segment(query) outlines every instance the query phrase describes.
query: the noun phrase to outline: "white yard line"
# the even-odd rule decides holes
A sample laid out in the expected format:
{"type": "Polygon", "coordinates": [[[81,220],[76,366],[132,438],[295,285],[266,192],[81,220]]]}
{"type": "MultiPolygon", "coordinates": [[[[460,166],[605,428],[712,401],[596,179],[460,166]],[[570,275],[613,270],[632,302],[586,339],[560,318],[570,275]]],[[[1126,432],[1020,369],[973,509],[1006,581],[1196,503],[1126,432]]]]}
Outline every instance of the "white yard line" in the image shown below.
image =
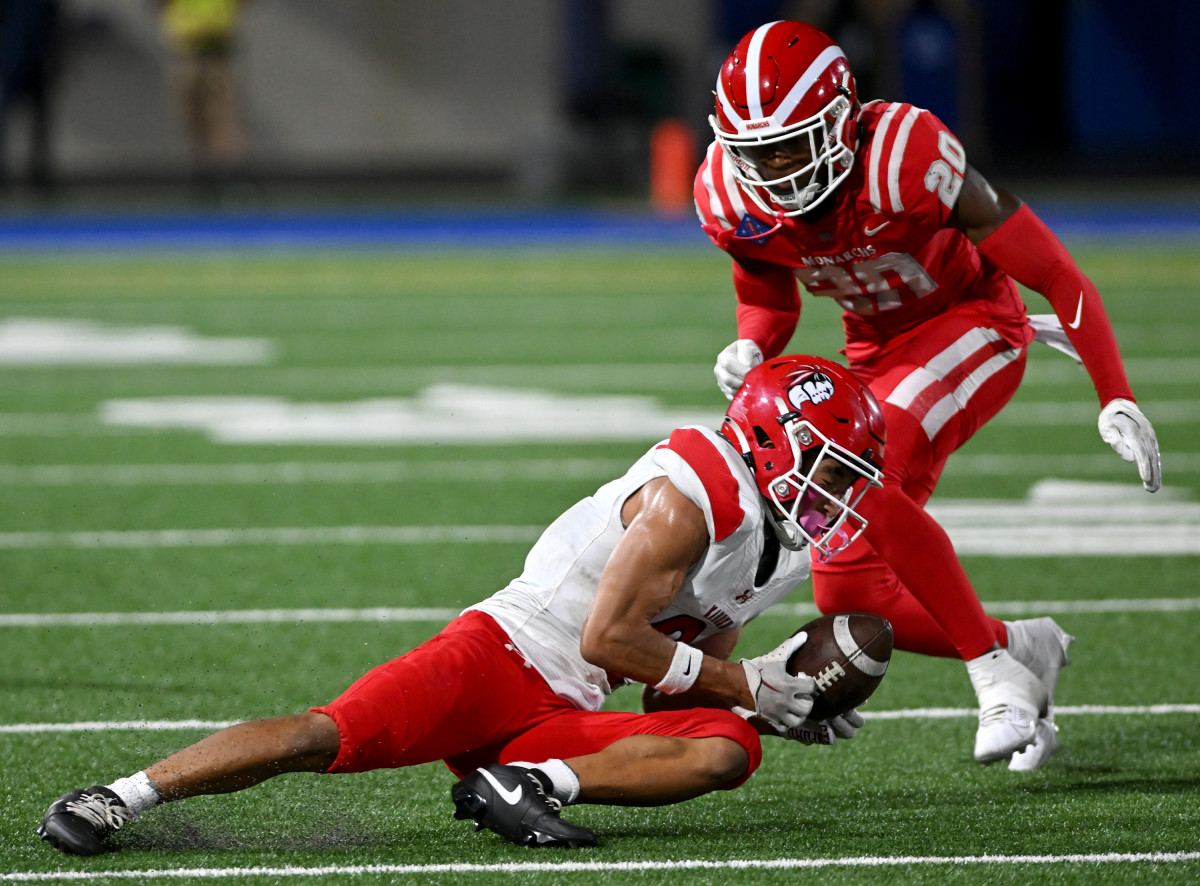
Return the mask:
{"type": "Polygon", "coordinates": [[[255,545],[275,546],[393,544],[498,543],[527,543],[537,539],[544,526],[368,526],[190,529],[126,530],[88,532],[22,532],[0,533],[0,549],[19,550],[55,548],[106,549],[220,547],[255,545]]]}
{"type": "MultiPolygon", "coordinates": [[[[225,728],[243,720],[210,720],[188,719],[184,720],[121,721],[81,721],[77,722],[0,724],[0,735],[102,732],[153,732],[198,730],[209,731],[225,728]]],[[[1055,716],[1159,716],[1185,714],[1200,714],[1200,704],[1163,704],[1135,706],[1098,705],[1055,706],[1055,716]]],[[[864,710],[860,713],[867,719],[880,721],[962,719],[978,717],[979,708],[915,708],[910,709],[874,711],[864,710]]]]}
{"type": "MultiPolygon", "coordinates": [[[[104,415],[77,413],[32,412],[28,413],[0,413],[0,437],[75,437],[87,435],[140,435],[179,430],[182,425],[157,425],[149,421],[109,423],[104,415]]],[[[1077,426],[1082,434],[1094,427],[1098,411],[1093,402],[1084,399],[1064,402],[1056,401],[1020,402],[1009,404],[991,422],[998,426],[1039,428],[1077,426]]],[[[628,430],[607,423],[601,426],[621,439],[646,439],[649,443],[659,434],[679,424],[693,421],[708,423],[720,419],[719,407],[661,410],[656,402],[647,404],[646,426],[628,430]]],[[[1200,402],[1193,400],[1161,400],[1145,406],[1156,427],[1193,424],[1200,421],[1200,402]]],[[[392,439],[391,433],[373,427],[366,437],[354,436],[336,442],[362,445],[371,444],[406,445],[428,442],[424,437],[392,439]]],[[[629,395],[595,394],[581,391],[570,395],[548,394],[554,398],[601,406],[623,396],[628,401],[629,395]]],[[[328,405],[295,403],[277,397],[257,398],[274,402],[289,415],[319,407],[329,409],[328,405]]],[[[219,405],[220,401],[245,402],[241,397],[210,397],[206,398],[180,398],[186,400],[207,400],[219,405]]],[[[147,409],[154,404],[155,398],[121,401],[122,407],[140,404],[147,409]]],[[[293,444],[313,443],[310,438],[278,437],[293,444]]],[[[249,442],[241,437],[223,437],[221,443],[249,442]]],[[[339,401],[338,408],[343,413],[354,405],[339,401]]],[[[255,431],[276,440],[274,430],[255,431]]],[[[634,395],[632,399],[651,399],[646,395],[634,395]]]]}
{"type": "MultiPolygon", "coordinates": [[[[406,607],[367,607],[363,608],[320,608],[122,612],[20,613],[0,613],[0,627],[85,627],[151,625],[206,625],[274,623],[407,622],[446,623],[460,613],[460,608],[406,607]]],[[[993,615],[1098,614],[1134,612],[1186,612],[1200,610],[1200,598],[1151,598],[1147,599],[1107,599],[1064,601],[1022,601],[984,602],[984,608],[993,615]]],[[[774,605],[759,617],[811,618],[819,613],[812,603],[774,605]]]]}
{"type": "MultiPolygon", "coordinates": [[[[629,459],[603,458],[414,460],[203,464],[20,465],[0,464],[0,486],[59,487],[86,486],[224,486],[277,484],[357,484],[460,481],[473,484],[530,480],[536,482],[585,479],[605,480],[623,473],[629,467],[629,459]]],[[[948,461],[947,476],[1099,476],[1136,481],[1135,470],[1110,452],[1085,455],[958,454],[948,461]]],[[[1167,477],[1200,473],[1200,453],[1171,451],[1163,456],[1167,477]]]]}
{"type": "MultiPolygon", "coordinates": [[[[281,484],[366,484],[400,482],[443,482],[457,480],[473,483],[521,480],[545,481],[550,479],[609,478],[617,476],[628,468],[631,460],[605,458],[583,459],[504,459],[423,461],[305,462],[194,464],[39,465],[33,466],[0,465],[0,485],[46,487],[90,486],[189,485],[201,486],[281,484]]],[[[1200,454],[1196,454],[1197,468],[1200,471],[1200,454]]]]}
{"type": "MultiPolygon", "coordinates": [[[[952,502],[928,507],[930,512],[948,532],[958,554],[1007,557],[1200,555],[1200,504],[1162,502],[1139,509],[1131,505],[1050,507],[1041,516],[1024,502],[952,502]]],[[[0,550],[74,549],[78,550],[204,548],[256,546],[469,544],[480,543],[530,543],[537,539],[545,527],[540,525],[473,525],[453,526],[238,527],[234,528],[78,531],[32,531],[0,533],[0,550]]]]}
{"type": "Polygon", "coordinates": [[[609,873],[673,870],[683,871],[806,870],[833,868],[881,868],[940,865],[989,867],[1027,865],[1054,865],[1167,864],[1200,861],[1200,851],[1176,852],[1048,854],[1042,855],[912,856],[870,856],[827,858],[730,859],[724,860],[689,859],[628,861],[552,861],[481,864],[477,863],[340,865],[306,867],[292,866],[86,871],[18,872],[0,874],[0,882],[85,881],[108,879],[208,879],[253,877],[306,878],[350,877],[368,875],[416,875],[424,877],[432,874],[609,873]]]}

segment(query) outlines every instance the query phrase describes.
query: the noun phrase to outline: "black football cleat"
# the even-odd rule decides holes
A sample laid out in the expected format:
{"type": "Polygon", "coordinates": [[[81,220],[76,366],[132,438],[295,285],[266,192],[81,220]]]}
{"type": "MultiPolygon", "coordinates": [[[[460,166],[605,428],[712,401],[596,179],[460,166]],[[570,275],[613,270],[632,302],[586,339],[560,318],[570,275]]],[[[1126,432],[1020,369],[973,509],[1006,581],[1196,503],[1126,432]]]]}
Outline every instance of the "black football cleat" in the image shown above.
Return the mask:
{"type": "Polygon", "coordinates": [[[37,832],[43,840],[64,853],[83,856],[95,855],[105,850],[104,840],[134,816],[117,794],[107,787],[95,786],[85,789],[72,791],[64,795],[50,806],[37,832]]]}
{"type": "Polygon", "coordinates": [[[453,787],[451,793],[456,809],[454,817],[461,820],[474,819],[477,830],[488,828],[508,840],[519,845],[568,847],[597,846],[596,832],[560,819],[560,801],[546,795],[541,782],[525,768],[497,764],[481,768],[468,775],[453,787]]]}

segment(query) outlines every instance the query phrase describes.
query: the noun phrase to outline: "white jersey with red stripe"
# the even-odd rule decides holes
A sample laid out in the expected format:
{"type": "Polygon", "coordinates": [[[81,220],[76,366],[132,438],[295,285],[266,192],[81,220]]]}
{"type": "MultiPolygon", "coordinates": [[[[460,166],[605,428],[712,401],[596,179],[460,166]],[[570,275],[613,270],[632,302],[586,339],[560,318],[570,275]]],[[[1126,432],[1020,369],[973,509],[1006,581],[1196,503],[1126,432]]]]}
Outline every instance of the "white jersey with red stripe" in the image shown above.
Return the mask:
{"type": "Polygon", "coordinates": [[[695,200],[702,226],[717,245],[733,255],[792,268],[799,281],[811,294],[833,298],[843,307],[850,364],[869,359],[870,352],[965,301],[990,300],[994,324],[1015,347],[1030,341],[1023,305],[1011,280],[986,260],[963,233],[947,225],[962,186],[967,163],[962,145],[935,115],[908,104],[872,102],[860,109],[858,147],[853,171],[810,217],[771,215],[755,203],[730,171],[730,160],[714,141],[696,177],[695,200]]]}
{"type": "Polygon", "coordinates": [[[511,637],[516,647],[557,693],[581,709],[597,710],[622,678],[584,661],[579,648],[582,626],[594,600],[599,578],[625,530],[620,512],[627,498],[651,480],[663,476],[704,512],[710,540],[702,559],[691,568],[678,594],[656,618],[653,626],[675,639],[690,643],[738,628],[806,581],[810,570],[808,552],[780,548],[775,565],[760,585],[754,582],[764,550],[764,503],[749,469],[726,439],[704,427],[679,428],[638,460],[627,473],[571,507],[549,526],[528,554],[522,575],[499,592],[471,608],[490,613],[511,637]]]}

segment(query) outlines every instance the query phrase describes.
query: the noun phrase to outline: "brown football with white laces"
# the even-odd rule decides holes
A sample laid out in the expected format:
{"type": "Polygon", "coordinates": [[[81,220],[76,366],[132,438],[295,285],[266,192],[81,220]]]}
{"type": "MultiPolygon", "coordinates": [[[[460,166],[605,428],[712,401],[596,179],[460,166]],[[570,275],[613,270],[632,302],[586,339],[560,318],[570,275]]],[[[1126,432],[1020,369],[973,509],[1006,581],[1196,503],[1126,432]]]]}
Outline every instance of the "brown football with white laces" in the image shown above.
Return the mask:
{"type": "Polygon", "coordinates": [[[893,631],[889,622],[880,616],[864,612],[845,612],[822,616],[799,628],[808,634],[806,642],[787,660],[787,671],[793,674],[802,672],[815,679],[814,705],[809,718],[820,721],[838,716],[866,701],[879,685],[887,669],[893,647],[893,631]]]}

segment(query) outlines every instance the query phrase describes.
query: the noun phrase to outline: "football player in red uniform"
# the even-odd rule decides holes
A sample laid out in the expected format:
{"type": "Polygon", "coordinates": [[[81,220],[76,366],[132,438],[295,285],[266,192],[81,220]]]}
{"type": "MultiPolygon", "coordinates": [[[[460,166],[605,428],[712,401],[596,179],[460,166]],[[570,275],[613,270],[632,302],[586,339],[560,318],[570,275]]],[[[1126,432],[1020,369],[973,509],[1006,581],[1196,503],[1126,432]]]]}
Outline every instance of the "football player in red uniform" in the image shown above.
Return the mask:
{"type": "Polygon", "coordinates": [[[807,720],[817,688],[813,676],[788,673],[787,660],[807,639],[801,632],[764,656],[729,662],[743,625],[791,592],[810,575],[809,545],[833,555],[841,540],[864,531],[860,502],[881,485],[885,441],[882,414],[871,392],[843,366],[813,357],[778,357],[752,370],[730,407],[721,431],[685,426],[648,451],[625,473],[561,514],[530,550],[523,573],[505,588],[465,611],[430,641],[364,675],[334,701],[303,713],[233,725],[126,778],[67,793],[48,808],[38,834],[63,852],[89,856],[106,850],[111,834],[158,803],[245,789],[283,772],[359,772],[443,760],[460,779],[451,790],[457,814],[522,845],[595,845],[595,832],[560,818],[560,806],[576,802],[656,806],[743,784],[761,761],[760,733],[811,744],[851,737],[863,721],[854,710],[817,724],[807,720]],[[643,682],[643,714],[600,710],[608,694],[626,682],[643,682]]]}
{"type": "Polygon", "coordinates": [[[1149,492],[1160,486],[1160,458],[1153,428],[1135,403],[1099,292],[1032,209],[969,166],[963,145],[932,113],[902,102],[860,102],[846,57],[827,35],[806,24],[782,21],[763,25],[743,37],[719,70],[712,127],[716,135],[694,181],[697,208],[705,233],[733,258],[738,338],[719,355],[715,370],[721,390],[732,397],[748,368],[781,352],[793,335],[800,313],[799,283],[813,295],[831,297],[844,309],[845,356],[882,403],[890,440],[885,487],[866,504],[871,529],[833,563],[814,558],[814,596],[821,611],[864,609],[882,614],[893,623],[897,648],[965,660],[981,706],[974,756],[983,763],[1009,759],[1011,769],[1040,767],[1056,746],[1051,702],[1070,638],[1049,618],[1007,624],[986,615],[943,529],[923,510],[949,455],[1004,406],[1019,384],[1035,329],[1079,357],[1100,396],[1100,435],[1127,461],[1134,461],[1149,492]],[[1057,317],[1028,318],[1016,282],[1045,296],[1057,317]]]}

